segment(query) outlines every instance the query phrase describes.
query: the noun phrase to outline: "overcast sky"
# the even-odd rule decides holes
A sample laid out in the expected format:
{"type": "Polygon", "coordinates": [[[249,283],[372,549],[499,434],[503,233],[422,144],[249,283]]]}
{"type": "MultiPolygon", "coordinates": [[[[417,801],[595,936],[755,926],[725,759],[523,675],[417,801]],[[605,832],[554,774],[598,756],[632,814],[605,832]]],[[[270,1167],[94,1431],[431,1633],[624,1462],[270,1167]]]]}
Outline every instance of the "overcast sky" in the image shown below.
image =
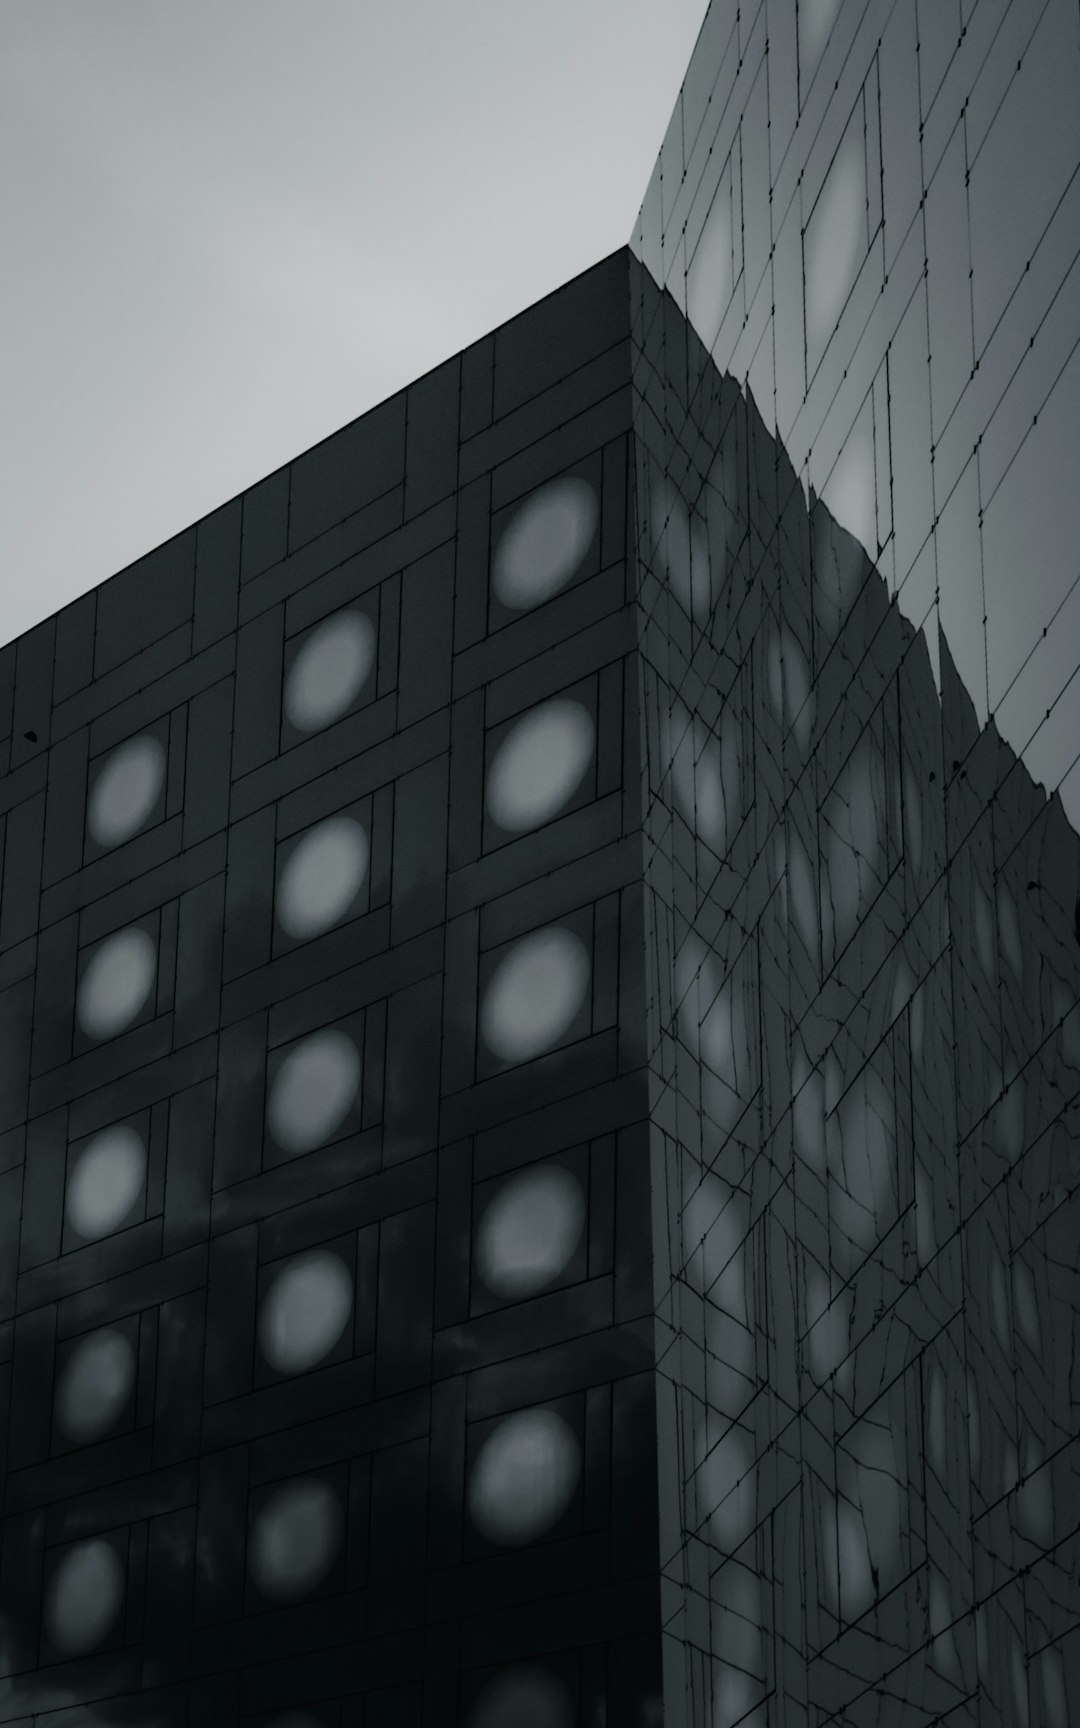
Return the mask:
{"type": "Polygon", "coordinates": [[[706,5],[706,0],[127,0],[4,0],[0,10],[0,265],[0,640],[6,641],[628,240],[706,5]]]}

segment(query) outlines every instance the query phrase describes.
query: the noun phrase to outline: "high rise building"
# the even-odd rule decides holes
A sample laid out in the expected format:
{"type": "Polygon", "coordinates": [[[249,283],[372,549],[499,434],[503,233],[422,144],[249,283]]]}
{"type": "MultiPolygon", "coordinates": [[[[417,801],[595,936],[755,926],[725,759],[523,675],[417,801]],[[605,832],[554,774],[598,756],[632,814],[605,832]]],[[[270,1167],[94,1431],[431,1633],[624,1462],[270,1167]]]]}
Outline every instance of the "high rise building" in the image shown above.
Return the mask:
{"type": "Polygon", "coordinates": [[[1067,1725],[1077,1712],[1080,975],[1075,488],[1067,483],[1080,370],[1074,331],[1080,18],[1068,0],[786,4],[711,6],[630,249],[615,255],[1,651],[0,1407],[6,1444],[0,1577],[0,1721],[319,1728],[956,1723],[1067,1725]]]}

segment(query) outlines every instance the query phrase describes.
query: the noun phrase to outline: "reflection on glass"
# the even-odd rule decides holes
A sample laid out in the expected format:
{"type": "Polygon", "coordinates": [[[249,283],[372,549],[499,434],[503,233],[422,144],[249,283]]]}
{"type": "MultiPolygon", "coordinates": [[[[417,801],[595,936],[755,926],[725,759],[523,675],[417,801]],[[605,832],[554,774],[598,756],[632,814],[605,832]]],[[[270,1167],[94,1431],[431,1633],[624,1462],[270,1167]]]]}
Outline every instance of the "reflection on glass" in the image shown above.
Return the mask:
{"type": "Polygon", "coordinates": [[[470,1478],[468,1493],[469,1511],[478,1530],[490,1542],[510,1546],[532,1542],[552,1528],[565,1513],[574,1496],[580,1473],[580,1449],[574,1432],[560,1415],[548,1409],[521,1411],[500,1422],[481,1447],[470,1478]]]}
{"type": "Polygon", "coordinates": [[[882,754],[868,734],[864,733],[823,805],[825,864],[821,882],[821,913],[827,948],[837,955],[849,941],[869,907],[884,875],[885,775],[882,754]]]}
{"type": "Polygon", "coordinates": [[[329,725],[348,710],[361,692],[373,664],[375,652],[375,630],[368,615],[355,611],[346,611],[328,619],[312,631],[293,661],[286,679],[284,694],[284,712],[289,723],[299,731],[314,731],[329,725]]]}
{"type": "Polygon", "coordinates": [[[687,279],[687,316],[706,348],[711,350],[718,334],[724,312],[732,293],[732,246],[730,189],[726,177],[717,193],[694,252],[687,279]]]}
{"type": "Polygon", "coordinates": [[[744,1318],[746,1309],[741,1247],[747,1229],[747,1209],[744,1197],[733,1192],[726,1182],[710,1172],[694,1186],[683,1210],[683,1248],[685,1275],[692,1288],[711,1295],[736,1317],[744,1318]]]}
{"type": "Polygon", "coordinates": [[[570,930],[553,926],[520,939],[499,962],[489,982],[480,1008],[480,1031],[484,1042],[494,1055],[507,1062],[524,1062],[555,1046],[564,1036],[584,1003],[589,980],[589,958],[582,941],[570,930]]]}
{"type": "Polygon", "coordinates": [[[798,745],[804,752],[808,746],[813,723],[815,701],[806,657],[789,631],[782,630],[771,637],[768,656],[768,683],[770,704],[777,719],[785,729],[793,727],[798,745]]]}
{"type": "Polygon", "coordinates": [[[694,1056],[698,1058],[734,1092],[738,1086],[737,1052],[749,1050],[741,1009],[737,1004],[732,979],[723,980],[717,957],[707,950],[697,935],[691,932],[677,956],[675,972],[679,1006],[678,1024],[683,1039],[694,1056]]]}
{"type": "Polygon", "coordinates": [[[841,0],[799,0],[798,9],[800,78],[804,97],[839,10],[841,0]]]}
{"type": "Polygon", "coordinates": [[[112,752],[96,780],[87,806],[87,829],[92,839],[100,846],[112,847],[132,837],[147,821],[159,797],[165,778],[165,752],[159,740],[151,736],[143,736],[126,742],[112,752]]]}
{"type": "Polygon", "coordinates": [[[951,1623],[955,1617],[951,1606],[946,1579],[935,1569],[931,1569],[929,1591],[929,1627],[932,1638],[932,1661],[937,1668],[959,1684],[961,1675],[951,1623]]]}
{"type": "Polygon", "coordinates": [[[1064,1676],[1064,1664],[1060,1648],[1048,1646],[1043,1650],[1040,1661],[1041,1676],[1047,1728],[1069,1728],[1069,1714],[1064,1676]]]}
{"type": "Polygon", "coordinates": [[[867,245],[866,212],[865,155],[860,127],[852,126],[840,146],[808,222],[804,242],[807,352],[812,369],[827,345],[859,269],[867,245]]]}
{"type": "Polygon", "coordinates": [[[910,769],[905,772],[904,783],[903,811],[906,859],[910,866],[913,875],[917,882],[922,868],[923,834],[922,801],[919,788],[910,769]]]}
{"type": "Polygon", "coordinates": [[[1012,1720],[1017,1724],[1017,1728],[1029,1728],[1030,1720],[1028,1673],[1025,1644],[1018,1632],[1014,1630],[1010,1640],[1010,1664],[1012,1687],[1012,1720]]]}
{"type": "Polygon", "coordinates": [[[740,721],[732,705],[726,706],[721,717],[719,738],[676,699],[673,703],[667,728],[665,757],[670,759],[672,788],[679,811],[698,837],[719,857],[724,857],[738,828],[742,812],[742,774],[740,758],[740,721]]]}
{"type": "Polygon", "coordinates": [[[594,749],[594,727],[591,715],[579,702],[566,698],[554,698],[540,705],[518,721],[502,741],[492,761],[487,778],[487,806],[490,817],[509,832],[524,832],[550,821],[578,790],[594,749]]]}
{"type": "Polygon", "coordinates": [[[875,558],[878,547],[877,487],[873,422],[869,398],[855,420],[824,484],[821,497],[835,521],[858,541],[859,547],[847,562],[842,582],[820,585],[817,597],[817,612],[834,634],[854,597],[851,591],[862,572],[860,550],[875,558]]]}
{"type": "Polygon", "coordinates": [[[323,1581],[331,1567],[340,1544],[342,1532],[342,1509],[330,1485],[318,1478],[289,1483],[276,1491],[261,1509],[253,1528],[250,1551],[250,1566],[253,1581],[264,1596],[283,1602],[300,1599],[323,1581]]]}
{"type": "Polygon", "coordinates": [[[733,1423],[710,1448],[711,1432],[705,1425],[697,1437],[699,1516],[707,1520],[713,1539],[722,1551],[733,1554],[756,1525],[756,1473],[752,1435],[744,1428],[733,1423]]]}
{"type": "Polygon", "coordinates": [[[810,1372],[816,1384],[823,1385],[847,1358],[850,1345],[850,1326],[853,1298],[850,1291],[843,1291],[833,1302],[830,1281],[826,1273],[816,1266],[809,1266],[806,1275],[806,1314],[808,1330],[808,1349],[810,1372]]]}
{"type": "Polygon", "coordinates": [[[660,574],[668,579],[675,596],[700,629],[707,623],[712,605],[712,585],[710,555],[707,524],[698,510],[690,510],[679,492],[666,477],[654,484],[651,496],[651,530],[660,574]]]}
{"type": "MultiPolygon", "coordinates": [[[[1012,1386],[1063,1387],[1071,1332],[1029,1201],[1061,1208],[1075,1162],[1061,1117],[1080,1072],[1076,906],[1080,850],[1067,822],[1078,726],[1069,720],[1079,609],[1070,489],[1080,369],[1060,294],[1074,255],[1048,213],[1076,165],[1080,132],[1026,116],[1062,52],[1065,8],[1048,8],[997,106],[982,104],[967,4],[894,7],[879,41],[840,0],[800,0],[770,10],[768,77],[733,25],[705,32],[641,215],[635,333],[636,529],[645,770],[647,1044],[653,1096],[668,1101],[653,1163],[665,1226],[653,1239],[658,1298],[672,1325],[659,1483],[673,1566],[672,1618],[700,1615],[711,1658],[699,1672],[688,1646],[665,1640],[664,1685],[712,1728],[756,1728],[770,1717],[763,1679],[787,1635],[779,1597],[792,1588],[808,1606],[793,1662],[808,1674],[825,1642],[860,1645],[830,1708],[929,1717],[978,1670],[996,1719],[1067,1721],[1057,1652],[1048,1687],[1005,1598],[1063,1542],[1059,1408],[1036,1395],[1013,1410],[1012,1386]],[[798,1566],[777,1573],[759,1539],[772,1492],[770,1447],[779,1421],[813,1429],[821,1404],[837,1417],[827,1485],[808,1471],[814,1510],[798,1566]],[[925,1351],[912,1398],[880,1368],[904,1315],[880,1275],[896,1243],[898,1277],[948,1309],[954,1233],[972,1267],[972,1369],[947,1331],[925,1351]],[[784,1236],[782,1188],[753,1201],[754,1228],[741,1235],[716,1173],[749,1198],[772,1121],[788,1099],[802,1229],[784,1236]],[[734,303],[712,341],[728,259],[712,204],[729,139],[759,262],[743,274],[739,209],[732,222],[734,303]],[[922,1623],[904,1629],[893,1612],[911,1565],[909,1534],[925,1480],[944,1490],[922,1562],[922,1623]],[[982,1607],[963,1535],[982,1507],[1005,1499],[995,1596],[982,1607]],[[778,1276],[786,1302],[790,1397],[762,1387],[759,1326],[778,1276]],[[715,587],[708,637],[690,627],[703,609],[693,514],[707,521],[715,587]],[[736,1544],[761,1576],[760,1595],[728,1595],[736,1544]],[[734,1110],[767,1083],[769,1124],[734,1110]],[[729,708],[742,731],[730,776],[722,745],[729,708]],[[960,121],[979,109],[968,188],[960,121]],[[918,233],[915,267],[900,292],[906,235],[918,233]],[[724,356],[724,377],[686,322],[724,356]],[[799,118],[789,50],[798,36],[799,118]],[[760,956],[776,963],[767,1004],[760,956]]],[[[999,8],[1019,30],[1022,0],[999,8]]]]}
{"type": "Polygon", "coordinates": [[[62,1558],[53,1575],[46,1595],[45,1620],[49,1640],[56,1650],[68,1657],[84,1654],[99,1645],[113,1626],[120,1608],[124,1585],[123,1568],[115,1550],[106,1540],[96,1538],[76,1543],[62,1558]]]}
{"type": "Polygon", "coordinates": [[[1037,1297],[1031,1272],[1023,1260],[1017,1257],[1013,1262],[1014,1317],[1019,1335],[1037,1358],[1041,1356],[1042,1344],[1037,1297]]]}
{"type": "Polygon", "coordinates": [[[575,576],[593,540],[598,520],[598,504],[592,485],[579,477],[564,477],[547,483],[531,495],[514,514],[496,549],[492,570],[492,587],[497,598],[507,607],[521,610],[541,604],[562,589],[575,576]]]}
{"type": "Polygon", "coordinates": [[[997,947],[994,939],[993,916],[989,898],[985,891],[977,886],[971,890],[975,943],[980,964],[988,982],[994,984],[996,977],[996,963],[997,947]]]}
{"type": "Polygon", "coordinates": [[[334,1028],[313,1033],[292,1048],[283,1061],[271,1088],[267,1112],[269,1129],[280,1146],[290,1153],[306,1152],[330,1140],[343,1123],[359,1092],[361,1072],[360,1057],[350,1037],[334,1028]]]}
{"type": "Polygon", "coordinates": [[[989,1253],[990,1306],[995,1329],[1003,1354],[1010,1355],[1008,1303],[1004,1267],[999,1249],[992,1247],[989,1253]]]}
{"type": "Polygon", "coordinates": [[[717,1307],[711,1301],[704,1304],[704,1339],[707,1367],[707,1395],[714,1408],[730,1419],[743,1410],[756,1389],[755,1373],[756,1349],[755,1333],[749,1327],[717,1307]]]}
{"type": "Polygon", "coordinates": [[[508,1673],[497,1675],[484,1686],[476,1698],[468,1717],[468,1728],[529,1728],[572,1728],[577,1716],[564,1683],[548,1669],[537,1666],[523,1666],[508,1673]]]}
{"type": "Polygon", "coordinates": [[[818,950],[818,890],[810,857],[800,836],[792,829],[787,858],[787,872],[789,903],[793,928],[798,935],[806,952],[816,961],[818,950]]]}
{"type": "Polygon", "coordinates": [[[829,1149],[829,1212],[837,1234],[833,1247],[834,1261],[842,1276],[849,1276],[864,1253],[871,1249],[897,1215],[897,1169],[894,1100],[874,1069],[868,1067],[848,1088],[830,1120],[829,1149]]]}
{"type": "Polygon", "coordinates": [[[1054,1510],[1051,1467],[1043,1462],[1042,1447],[1029,1433],[1025,1438],[1022,1465],[1022,1483],[1016,1495],[1016,1517],[1018,1527],[1028,1540],[1044,1551],[1054,1546],[1054,1510]]]}
{"type": "Polygon", "coordinates": [[[79,985],[76,1002],[76,1018],[79,1028],[88,1036],[101,1040],[114,1037],[132,1022],[144,1007],[152,991],[156,969],[156,951],[152,938],[143,930],[134,928],[119,932],[102,942],[87,965],[79,985]]]}
{"type": "Polygon", "coordinates": [[[368,866],[368,841],[362,825],[350,817],[335,817],[318,824],[293,849],[279,877],[276,900],[277,919],[285,933],[301,941],[324,933],[345,916],[359,892],[368,866]]]}
{"type": "Polygon", "coordinates": [[[700,1031],[702,1018],[715,996],[721,979],[715,956],[708,952],[696,932],[691,932],[676,957],[675,984],[678,1003],[678,1024],[683,1039],[694,1056],[701,1056],[700,1031]]]}
{"type": "Polygon", "coordinates": [[[940,1367],[935,1364],[930,1371],[927,1395],[927,1450],[930,1463],[940,1480],[945,1480],[947,1423],[945,1379],[940,1367]]]}
{"type": "Polygon", "coordinates": [[[744,1670],[729,1663],[716,1661],[713,1668],[713,1690],[714,1706],[710,1728],[750,1728],[766,1728],[767,1720],[763,1705],[751,1711],[751,1707],[762,1690],[761,1683],[744,1670]]]}
{"type": "Polygon", "coordinates": [[[267,1361],[281,1373],[298,1373],[315,1365],[335,1346],[345,1328],[352,1309],[352,1282],[347,1268],[337,1255],[325,1250],[313,1250],[298,1256],[278,1273],[264,1299],[259,1322],[259,1340],[267,1361]]]}
{"type": "Polygon", "coordinates": [[[73,1228],[86,1239],[95,1240],[115,1230],[127,1217],[141,1190],[146,1168],[146,1151],[140,1136],[130,1126],[120,1125],[102,1130],[87,1143],[69,1175],[66,1198],[67,1217],[73,1228]]]}
{"type": "Polygon", "coordinates": [[[561,1166],[545,1165],[520,1172],[506,1180],[488,1205],[480,1225],[477,1242],[478,1267],[484,1283],[493,1294],[509,1299],[523,1298],[542,1289],[565,1269],[580,1239],[585,1219],[585,1205],[581,1187],[571,1173],[561,1166]]]}
{"type": "Polygon", "coordinates": [[[1015,899],[1002,879],[998,887],[998,927],[1002,955],[1018,983],[1023,985],[1023,949],[1019,910],[1015,899]]]}
{"type": "Polygon", "coordinates": [[[854,603],[866,574],[867,566],[863,548],[820,505],[815,508],[812,522],[814,587],[813,592],[814,613],[826,640],[837,637],[854,603]]]}
{"type": "Polygon", "coordinates": [[[903,1494],[897,1435],[884,1422],[870,1415],[849,1431],[837,1456],[838,1494],[835,1513],[836,1573],[830,1584],[841,1615],[846,1620],[855,1620],[896,1581],[901,1569],[900,1537],[903,1494]]]}
{"type": "Polygon", "coordinates": [[[793,1137],[795,1151],[820,1178],[826,1175],[826,1133],[825,1122],[826,1108],[823,1078],[819,1070],[810,1071],[804,1051],[797,1048],[792,1067],[792,1086],[795,1091],[793,1103],[793,1137]]]}
{"type": "MultiPolygon", "coordinates": [[[[855,1495],[855,1499],[829,1497],[823,1512],[823,1535],[827,1593],[831,1607],[846,1620],[858,1618],[872,1603],[877,1593],[873,1552],[869,1542],[865,1506],[860,1504],[859,1473],[854,1470],[849,1459],[842,1462],[842,1472],[855,1495]]],[[[894,1496],[886,1491],[882,1503],[886,1508],[894,1496]]]]}
{"type": "Polygon", "coordinates": [[[111,1327],[87,1335],[72,1351],[59,1381],[56,1400],[56,1419],[68,1438],[82,1445],[100,1439],[115,1424],[133,1388],[135,1375],[134,1353],[126,1336],[111,1327]]]}

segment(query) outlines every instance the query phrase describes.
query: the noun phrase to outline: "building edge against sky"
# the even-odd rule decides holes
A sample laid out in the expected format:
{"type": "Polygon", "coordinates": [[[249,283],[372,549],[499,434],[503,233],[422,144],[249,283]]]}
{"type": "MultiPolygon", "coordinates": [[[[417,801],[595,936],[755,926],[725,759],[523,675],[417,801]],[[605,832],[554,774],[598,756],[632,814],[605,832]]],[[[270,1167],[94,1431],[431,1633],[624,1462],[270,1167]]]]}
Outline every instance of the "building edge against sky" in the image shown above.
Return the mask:
{"type": "Polygon", "coordinates": [[[632,248],[686,314],[719,368],[749,388],[766,425],[779,436],[808,497],[812,488],[878,563],[908,620],[925,631],[936,670],[940,627],[982,724],[990,715],[1037,780],[1060,793],[1074,827],[1080,820],[1080,693],[1075,646],[1080,637],[1080,537],[1074,451],[1080,408],[1080,281],[1075,242],[1080,226],[1080,22],[1067,0],[1031,7],[1018,0],[889,0],[714,4],[710,6],[634,231],[632,248]]]}
{"type": "Polygon", "coordinates": [[[4,1720],[73,1708],[103,1721],[309,1723],[479,1722],[509,1707],[634,1720],[661,1696],[633,556],[630,552],[630,257],[618,253],[4,650],[5,876],[0,912],[3,1384],[9,1388],[1,1590],[4,1720]]]}
{"type": "MultiPolygon", "coordinates": [[[[964,501],[998,438],[1057,457],[979,395],[1012,328],[999,317],[966,384],[932,337],[939,311],[931,189],[947,190],[959,86],[972,172],[1023,71],[1066,40],[1068,12],[980,4],[919,16],[904,7],[710,9],[634,244],[646,267],[617,254],[3,651],[5,873],[0,910],[0,1010],[4,1015],[2,1378],[8,1409],[3,1541],[4,1719],[322,1724],[536,1720],[698,1723],[1068,1721],[1077,1663],[1075,1386],[1079,845],[1031,750],[1018,766],[1017,704],[985,726],[994,641],[982,517],[983,700],[949,571],[973,569],[964,501]],[[923,116],[921,162],[894,108],[912,49],[923,116]]],[[[1039,381],[1054,324],[1034,319],[1017,379],[1039,381]]],[[[1049,686],[1036,656],[1013,687],[1049,686]]]]}

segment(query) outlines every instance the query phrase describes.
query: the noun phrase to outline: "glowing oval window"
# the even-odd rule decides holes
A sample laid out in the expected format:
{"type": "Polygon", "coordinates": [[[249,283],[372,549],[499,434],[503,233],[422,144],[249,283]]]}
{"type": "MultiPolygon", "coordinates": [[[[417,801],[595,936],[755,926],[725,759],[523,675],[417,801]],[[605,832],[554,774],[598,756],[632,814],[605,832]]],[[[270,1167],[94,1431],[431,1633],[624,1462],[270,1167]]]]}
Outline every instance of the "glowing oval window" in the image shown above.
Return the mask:
{"type": "Polygon", "coordinates": [[[309,939],[330,929],[346,915],[363,882],[368,863],[368,841],[362,825],[349,817],[336,817],[319,824],[298,843],[286,862],[279,879],[276,900],[277,919],[285,933],[297,939],[309,939]]]}
{"type": "Polygon", "coordinates": [[[112,847],[133,836],[148,820],[159,798],[165,777],[165,752],[159,740],[150,735],[127,741],[113,751],[98,775],[88,801],[87,828],[92,839],[100,846],[112,847]]]}
{"type": "Polygon", "coordinates": [[[142,1140],[131,1127],[120,1125],[100,1131],[84,1147],[68,1178],[66,1200],[67,1217],[74,1229],[86,1239],[95,1240],[115,1230],[127,1217],[141,1190],[146,1168],[146,1153],[142,1140]]]}
{"type": "Polygon", "coordinates": [[[580,1240],[585,1221],[585,1205],[581,1187],[571,1173],[561,1166],[546,1165],[519,1172],[502,1185],[486,1209],[479,1228],[477,1246],[479,1272],[485,1284],[493,1294],[510,1299],[522,1298],[543,1289],[566,1268],[580,1240]]]}
{"type": "Polygon", "coordinates": [[[577,1713],[565,1686],[556,1675],[540,1667],[524,1666],[509,1673],[498,1675],[486,1684],[478,1696],[468,1717],[468,1728],[529,1728],[573,1728],[577,1713]]]}
{"type": "Polygon", "coordinates": [[[524,832],[549,821],[578,790],[593,753],[595,730],[591,715],[579,702],[557,697],[539,706],[520,720],[504,738],[494,756],[487,777],[487,809],[493,820],[509,832],[524,832]]]}
{"type": "Polygon", "coordinates": [[[339,1501],[329,1485],[318,1478],[287,1484],[270,1497],[259,1514],[252,1534],[250,1562],[253,1581],[264,1595],[281,1602],[302,1598],[323,1581],[333,1564],[342,1537],[342,1516],[339,1501]]]}
{"type": "Polygon", "coordinates": [[[125,1029],[143,1009],[152,991],[156,970],[156,952],[154,942],[143,929],[127,929],[107,938],[95,951],[84,972],[78,988],[76,1003],[76,1018],[81,1031],[98,1040],[109,1039],[125,1029]]]}
{"type": "Polygon", "coordinates": [[[347,1268],[338,1256],[326,1250],[315,1250],[299,1255],[279,1272],[263,1300],[259,1324],[260,1343],[267,1361],[281,1373],[297,1373],[316,1365],[339,1341],[351,1314],[353,1297],[352,1282],[347,1268]]]}
{"type": "Polygon", "coordinates": [[[474,1525],[488,1541],[508,1546],[527,1544],[550,1530],[568,1509],[576,1490],[580,1472],[580,1450],[576,1436],[565,1420],[554,1411],[542,1409],[519,1412],[507,1418],[488,1436],[476,1459],[469,1483],[468,1502],[474,1525]]]}
{"type": "Polygon", "coordinates": [[[71,1353],[59,1381],[56,1402],[57,1421],[66,1436],[77,1443],[85,1444],[103,1437],[116,1423],[133,1388],[135,1376],[134,1354],[127,1336],[111,1328],[106,1328],[86,1336],[71,1353]]]}
{"type": "Polygon", "coordinates": [[[340,1031],[329,1029],[312,1034],[293,1047],[283,1061],[272,1086],[268,1107],[268,1120],[271,1133],[284,1150],[294,1153],[309,1151],[331,1139],[345,1119],[359,1092],[361,1070],[359,1054],[351,1039],[340,1031]]]}
{"type": "Polygon", "coordinates": [[[563,588],[575,575],[591,545],[598,521],[598,504],[592,485],[579,477],[564,477],[545,484],[522,504],[503,533],[493,561],[492,582],[495,595],[507,607],[520,610],[541,604],[563,588]]]}
{"type": "Polygon", "coordinates": [[[332,617],[312,631],[293,661],[286,679],[284,698],[285,717],[299,731],[315,731],[330,724],[347,712],[367,681],[375,656],[375,632],[371,620],[363,612],[349,611],[332,617]]]}
{"type": "Polygon", "coordinates": [[[508,1063],[528,1060],[553,1047],[563,1038],[585,1000],[590,970],[588,954],[581,940],[566,928],[552,927],[524,937],[512,947],[496,967],[485,992],[480,1013],[481,1036],[492,1053],[508,1063]]]}
{"type": "Polygon", "coordinates": [[[96,1538],[79,1542],[64,1555],[50,1581],[45,1608],[46,1629],[52,1645],[66,1657],[84,1654],[99,1645],[115,1623],[121,1604],[124,1586],[123,1570],[115,1549],[103,1539],[96,1538]]]}

